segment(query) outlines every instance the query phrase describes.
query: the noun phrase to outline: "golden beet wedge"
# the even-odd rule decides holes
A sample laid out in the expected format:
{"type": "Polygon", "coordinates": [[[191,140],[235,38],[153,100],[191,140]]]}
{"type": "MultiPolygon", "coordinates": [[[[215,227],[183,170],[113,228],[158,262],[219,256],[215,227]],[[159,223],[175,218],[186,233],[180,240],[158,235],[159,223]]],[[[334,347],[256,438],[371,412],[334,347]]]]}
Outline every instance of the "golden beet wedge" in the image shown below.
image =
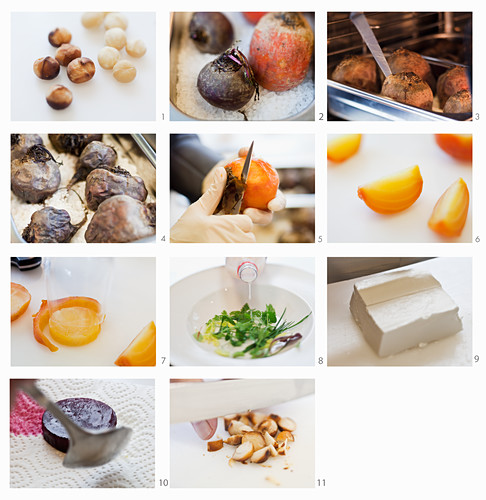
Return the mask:
{"type": "Polygon", "coordinates": [[[396,173],[392,175],[364,185],[358,188],[358,195],[366,204],[369,208],[378,213],[385,214],[389,214],[399,212],[404,210],[411,206],[418,198],[422,192],[423,180],[418,165],[396,173]]]}
{"type": "Polygon", "coordinates": [[[428,226],[437,233],[447,237],[454,237],[460,235],[464,227],[467,217],[469,205],[469,192],[466,184],[462,178],[459,178],[444,192],[437,202],[434,208],[431,216],[428,222],[428,226]]]}
{"type": "Polygon", "coordinates": [[[116,365],[121,366],[155,366],[156,362],[156,328],[154,322],[152,321],[142,329],[130,344],[120,355],[115,362],[116,365]]]}
{"type": "Polygon", "coordinates": [[[31,296],[27,289],[21,285],[13,282],[11,282],[11,321],[18,319],[27,309],[29,305],[31,300],[31,296]]]}
{"type": "Polygon", "coordinates": [[[327,149],[327,159],[336,163],[341,163],[356,154],[359,149],[361,142],[361,134],[349,134],[328,140],[327,149]]]}

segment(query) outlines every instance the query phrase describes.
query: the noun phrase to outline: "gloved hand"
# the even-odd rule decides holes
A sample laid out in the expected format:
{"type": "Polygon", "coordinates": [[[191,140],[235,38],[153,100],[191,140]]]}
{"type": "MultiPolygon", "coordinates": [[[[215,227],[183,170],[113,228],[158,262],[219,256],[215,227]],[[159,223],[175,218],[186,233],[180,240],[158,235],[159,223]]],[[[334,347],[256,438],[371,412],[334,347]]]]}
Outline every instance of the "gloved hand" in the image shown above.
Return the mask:
{"type": "MultiPolygon", "coordinates": [[[[243,214],[249,216],[255,224],[264,225],[268,225],[273,220],[273,212],[279,211],[284,209],[286,205],[286,201],[285,197],[281,191],[277,190],[276,197],[268,203],[267,210],[262,210],[254,208],[248,208],[244,210],[243,214]]],[[[223,160],[217,163],[209,172],[204,179],[202,185],[202,189],[204,193],[208,188],[212,181],[214,173],[217,169],[223,167],[232,161],[232,160],[223,160]]],[[[246,157],[249,149],[248,147],[242,147],[238,153],[238,157],[246,157]]]]}
{"type": "Polygon", "coordinates": [[[252,219],[246,215],[213,215],[216,208],[222,196],[226,183],[226,172],[224,168],[218,167],[211,170],[213,176],[211,183],[200,199],[188,207],[184,213],[171,229],[171,242],[178,243],[250,243],[255,242],[255,236],[252,231],[253,225],[252,219]]]}

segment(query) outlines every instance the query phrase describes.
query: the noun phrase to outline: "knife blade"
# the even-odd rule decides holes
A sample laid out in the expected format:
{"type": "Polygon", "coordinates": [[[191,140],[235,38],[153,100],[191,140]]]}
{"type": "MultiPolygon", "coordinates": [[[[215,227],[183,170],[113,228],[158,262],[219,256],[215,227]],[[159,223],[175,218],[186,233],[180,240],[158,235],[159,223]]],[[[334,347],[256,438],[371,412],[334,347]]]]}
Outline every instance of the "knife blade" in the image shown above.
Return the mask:
{"type": "Polygon", "coordinates": [[[265,407],[269,407],[284,402],[299,398],[314,393],[314,380],[308,379],[281,379],[277,380],[246,379],[242,380],[228,380],[200,383],[172,383],[170,387],[170,423],[193,422],[235,413],[240,413],[265,407]]]}
{"type": "MultiPolygon", "coordinates": [[[[247,154],[243,167],[240,179],[242,182],[246,184],[250,167],[251,161],[252,152],[254,143],[254,141],[252,141],[247,154]]],[[[240,199],[233,208],[231,214],[239,214],[241,208],[242,200],[244,195],[244,191],[242,191],[240,199]]]]}

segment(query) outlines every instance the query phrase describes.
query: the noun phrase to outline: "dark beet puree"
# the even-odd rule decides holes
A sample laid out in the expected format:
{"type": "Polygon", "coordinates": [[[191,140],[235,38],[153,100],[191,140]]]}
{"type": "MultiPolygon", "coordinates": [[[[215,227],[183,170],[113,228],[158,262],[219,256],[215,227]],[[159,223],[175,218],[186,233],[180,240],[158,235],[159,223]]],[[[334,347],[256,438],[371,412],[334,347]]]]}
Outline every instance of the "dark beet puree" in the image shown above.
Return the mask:
{"type": "MultiPolygon", "coordinates": [[[[57,406],[77,424],[84,429],[100,431],[116,427],[117,422],[117,418],[113,409],[103,402],[88,398],[70,398],[56,402],[57,406]]],[[[69,446],[69,437],[65,428],[49,411],[45,411],[42,418],[42,429],[44,438],[48,443],[59,451],[66,452],[69,446]]]]}

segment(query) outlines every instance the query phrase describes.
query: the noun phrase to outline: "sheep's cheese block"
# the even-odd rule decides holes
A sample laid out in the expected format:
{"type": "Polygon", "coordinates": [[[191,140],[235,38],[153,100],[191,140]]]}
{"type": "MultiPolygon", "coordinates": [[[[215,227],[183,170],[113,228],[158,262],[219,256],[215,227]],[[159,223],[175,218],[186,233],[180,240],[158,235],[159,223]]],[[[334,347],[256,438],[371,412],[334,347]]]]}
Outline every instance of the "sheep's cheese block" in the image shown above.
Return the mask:
{"type": "Polygon", "coordinates": [[[382,357],[395,354],[423,343],[429,343],[452,335],[462,330],[462,322],[458,314],[458,307],[447,293],[443,290],[441,285],[431,274],[412,270],[402,270],[383,274],[360,281],[355,284],[350,303],[350,309],[354,319],[359,326],[366,340],[378,355],[382,357]]]}

